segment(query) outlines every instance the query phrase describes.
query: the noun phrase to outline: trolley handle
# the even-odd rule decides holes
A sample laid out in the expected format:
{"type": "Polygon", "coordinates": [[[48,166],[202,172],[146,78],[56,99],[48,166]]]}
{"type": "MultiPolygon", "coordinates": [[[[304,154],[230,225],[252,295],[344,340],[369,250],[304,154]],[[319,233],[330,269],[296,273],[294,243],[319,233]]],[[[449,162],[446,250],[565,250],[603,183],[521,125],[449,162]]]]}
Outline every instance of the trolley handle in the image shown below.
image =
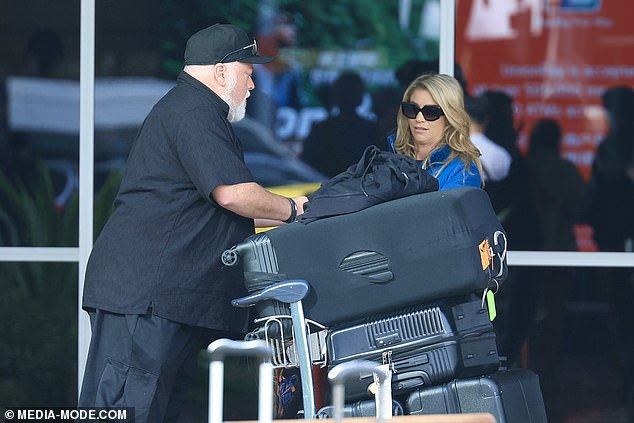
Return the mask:
{"type": "Polygon", "coordinates": [[[273,412],[271,399],[273,395],[273,369],[270,361],[271,351],[267,343],[262,340],[240,341],[223,338],[214,341],[208,346],[206,352],[209,359],[209,388],[208,423],[223,423],[223,404],[224,358],[231,356],[240,356],[255,357],[260,361],[259,368],[259,379],[258,418],[260,423],[272,423],[273,412]]]}
{"type": "Polygon", "coordinates": [[[333,409],[334,419],[336,423],[342,423],[345,398],[345,381],[352,376],[359,376],[359,374],[370,372],[376,377],[378,388],[375,398],[376,404],[377,422],[382,423],[387,418],[391,418],[391,405],[392,401],[391,394],[391,372],[384,367],[377,363],[362,359],[343,363],[336,366],[328,372],[328,378],[333,384],[332,394],[333,398],[333,409]]]}
{"type": "Polygon", "coordinates": [[[231,300],[231,304],[235,307],[243,308],[252,306],[264,300],[276,300],[287,304],[299,302],[306,297],[310,289],[307,280],[288,280],[273,284],[261,290],[240,298],[231,300]]]}
{"type": "Polygon", "coordinates": [[[255,357],[262,361],[269,361],[272,353],[270,348],[266,342],[259,340],[245,341],[241,341],[226,339],[218,339],[210,344],[209,345],[206,351],[209,361],[224,361],[225,358],[229,356],[238,356],[255,357]]]}

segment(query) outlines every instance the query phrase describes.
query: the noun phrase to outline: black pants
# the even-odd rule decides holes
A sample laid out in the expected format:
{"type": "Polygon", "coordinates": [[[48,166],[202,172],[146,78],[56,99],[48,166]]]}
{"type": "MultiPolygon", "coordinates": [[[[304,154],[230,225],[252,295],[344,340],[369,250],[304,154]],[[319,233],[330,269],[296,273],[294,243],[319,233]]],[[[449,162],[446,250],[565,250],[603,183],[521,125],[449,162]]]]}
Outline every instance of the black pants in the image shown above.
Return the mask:
{"type": "Polygon", "coordinates": [[[196,370],[198,352],[215,339],[226,336],[224,333],[181,324],[152,315],[121,315],[97,310],[90,313],[92,335],[79,403],[79,407],[133,407],[135,411],[135,423],[148,423],[176,422],[196,370]]]}

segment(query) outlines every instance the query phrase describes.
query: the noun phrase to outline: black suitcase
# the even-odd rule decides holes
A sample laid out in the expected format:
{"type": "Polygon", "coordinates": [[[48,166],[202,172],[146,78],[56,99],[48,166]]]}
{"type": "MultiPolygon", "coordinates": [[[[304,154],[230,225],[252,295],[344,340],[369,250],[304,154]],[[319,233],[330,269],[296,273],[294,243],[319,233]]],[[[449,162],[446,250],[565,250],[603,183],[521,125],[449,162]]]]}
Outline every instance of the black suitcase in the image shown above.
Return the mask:
{"type": "Polygon", "coordinates": [[[335,325],[331,327],[326,338],[328,362],[333,366],[343,362],[356,359],[380,360],[385,351],[390,351],[392,354],[442,342],[470,334],[488,332],[494,330],[486,308],[478,297],[439,301],[420,306],[406,308],[398,311],[376,315],[352,323],[335,325]]]}
{"type": "MultiPolygon", "coordinates": [[[[356,319],[369,315],[446,298],[477,292],[481,294],[487,287],[498,286],[506,277],[506,238],[485,191],[477,188],[466,187],[449,190],[419,194],[379,204],[354,213],[322,219],[306,224],[295,222],[252,236],[222,254],[225,265],[233,265],[242,259],[247,290],[253,292],[278,281],[288,279],[305,279],[312,288],[303,302],[305,317],[326,326],[356,319]]],[[[287,306],[266,300],[256,306],[257,318],[288,313],[287,306]]]]}
{"type": "MultiPolygon", "coordinates": [[[[372,417],[376,416],[376,405],[375,400],[366,400],[364,401],[359,401],[349,404],[344,404],[343,417],[347,418],[354,417],[372,417]]],[[[334,406],[330,405],[327,405],[318,410],[317,414],[317,418],[320,419],[334,418],[334,406]]],[[[396,400],[392,400],[392,415],[395,416],[404,415],[404,410],[402,405],[396,400]]]]}
{"type": "MultiPolygon", "coordinates": [[[[392,383],[392,389],[393,395],[400,395],[421,387],[437,385],[457,377],[466,377],[496,372],[500,366],[495,333],[488,332],[483,334],[474,334],[467,336],[396,353],[386,352],[384,361],[391,363],[393,368],[392,383]]],[[[357,400],[370,397],[368,389],[373,381],[371,374],[363,374],[358,378],[346,382],[346,401],[357,400]]],[[[375,360],[379,362],[384,360],[375,360]]]]}
{"type": "Polygon", "coordinates": [[[511,369],[484,376],[464,379],[457,379],[445,384],[416,390],[409,395],[406,401],[406,413],[415,415],[428,414],[468,413],[485,412],[494,415],[498,423],[547,423],[547,418],[538,376],[528,369],[511,369]]]}
{"type": "MultiPolygon", "coordinates": [[[[495,334],[486,308],[479,299],[469,300],[440,301],[433,305],[412,308],[368,318],[354,324],[331,327],[326,339],[327,355],[331,368],[340,363],[356,359],[364,359],[393,364],[392,389],[395,395],[420,387],[446,382],[456,377],[464,377],[495,372],[500,367],[495,334]]],[[[347,400],[360,399],[368,396],[367,388],[372,382],[372,375],[363,375],[357,380],[348,381],[346,388],[347,400]]]]}

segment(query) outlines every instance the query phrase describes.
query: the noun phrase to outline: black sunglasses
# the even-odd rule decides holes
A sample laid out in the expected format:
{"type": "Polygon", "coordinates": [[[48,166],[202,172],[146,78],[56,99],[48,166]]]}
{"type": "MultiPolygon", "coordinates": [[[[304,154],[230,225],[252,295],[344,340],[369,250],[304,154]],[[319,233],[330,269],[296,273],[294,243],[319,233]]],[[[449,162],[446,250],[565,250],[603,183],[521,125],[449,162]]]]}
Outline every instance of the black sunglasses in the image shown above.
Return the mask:
{"type": "Polygon", "coordinates": [[[401,108],[403,115],[410,119],[415,119],[420,111],[426,121],[434,121],[439,119],[444,113],[441,107],[437,105],[426,105],[421,108],[419,108],[417,104],[409,102],[401,102],[401,108]]]}
{"type": "Polygon", "coordinates": [[[254,39],[252,44],[250,44],[246,46],[233,51],[226,54],[218,63],[224,63],[224,62],[228,57],[240,52],[244,50],[251,49],[252,54],[255,55],[257,54],[257,43],[255,39],[254,39]]]}

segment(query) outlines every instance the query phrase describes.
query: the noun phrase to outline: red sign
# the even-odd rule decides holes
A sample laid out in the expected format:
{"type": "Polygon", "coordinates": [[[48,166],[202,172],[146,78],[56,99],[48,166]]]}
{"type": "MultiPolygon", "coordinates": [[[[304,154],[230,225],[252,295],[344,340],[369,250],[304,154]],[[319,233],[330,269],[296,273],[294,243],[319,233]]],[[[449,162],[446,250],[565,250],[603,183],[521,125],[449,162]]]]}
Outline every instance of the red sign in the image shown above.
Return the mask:
{"type": "Polygon", "coordinates": [[[628,2],[592,0],[458,0],[456,27],[456,60],[462,67],[472,94],[478,94],[486,90],[502,90],[514,98],[516,125],[523,125],[519,147],[525,152],[527,133],[537,119],[546,117],[560,121],[564,135],[562,146],[564,155],[577,165],[583,177],[588,179],[595,150],[606,131],[606,121],[601,104],[601,96],[606,88],[616,85],[634,86],[634,34],[628,2]]]}

